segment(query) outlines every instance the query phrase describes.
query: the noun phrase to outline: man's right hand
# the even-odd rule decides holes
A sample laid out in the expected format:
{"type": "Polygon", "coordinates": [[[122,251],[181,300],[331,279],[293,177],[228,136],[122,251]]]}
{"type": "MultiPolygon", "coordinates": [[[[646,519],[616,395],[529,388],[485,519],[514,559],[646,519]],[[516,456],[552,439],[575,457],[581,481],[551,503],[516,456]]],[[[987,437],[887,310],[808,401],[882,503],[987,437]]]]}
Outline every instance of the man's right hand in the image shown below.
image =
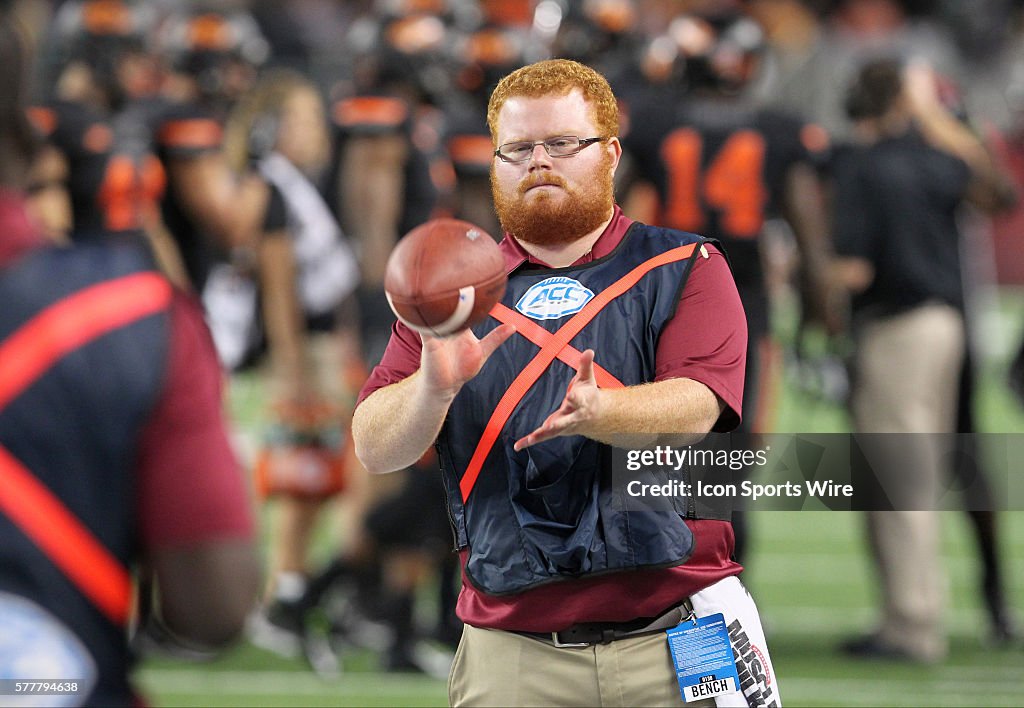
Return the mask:
{"type": "Polygon", "coordinates": [[[423,383],[431,393],[450,401],[455,397],[463,385],[477,374],[491,354],[510,336],[516,331],[513,325],[503,324],[479,340],[469,328],[456,335],[440,338],[421,334],[423,341],[420,370],[423,383]]]}
{"type": "Polygon", "coordinates": [[[469,330],[444,338],[423,335],[420,369],[406,379],[379,389],[367,397],[355,410],[352,421],[352,430],[357,456],[370,473],[385,473],[406,467],[416,462],[436,439],[445,419],[450,404],[463,385],[479,372],[488,358],[516,329],[510,325],[501,325],[480,340],[469,330]]]}

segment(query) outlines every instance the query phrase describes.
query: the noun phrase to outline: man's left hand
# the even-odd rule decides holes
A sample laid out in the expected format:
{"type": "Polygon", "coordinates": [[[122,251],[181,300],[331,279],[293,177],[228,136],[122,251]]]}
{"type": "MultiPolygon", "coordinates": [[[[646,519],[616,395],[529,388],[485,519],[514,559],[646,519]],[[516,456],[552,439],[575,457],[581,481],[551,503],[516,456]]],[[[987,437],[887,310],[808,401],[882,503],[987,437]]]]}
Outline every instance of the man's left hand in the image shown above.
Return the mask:
{"type": "Polygon", "coordinates": [[[570,435],[586,435],[587,425],[598,418],[601,402],[601,390],[597,385],[593,364],[595,352],[589,349],[582,353],[577,371],[567,388],[566,394],[561,404],[537,429],[515,442],[513,450],[518,451],[535,444],[556,437],[570,435]]]}

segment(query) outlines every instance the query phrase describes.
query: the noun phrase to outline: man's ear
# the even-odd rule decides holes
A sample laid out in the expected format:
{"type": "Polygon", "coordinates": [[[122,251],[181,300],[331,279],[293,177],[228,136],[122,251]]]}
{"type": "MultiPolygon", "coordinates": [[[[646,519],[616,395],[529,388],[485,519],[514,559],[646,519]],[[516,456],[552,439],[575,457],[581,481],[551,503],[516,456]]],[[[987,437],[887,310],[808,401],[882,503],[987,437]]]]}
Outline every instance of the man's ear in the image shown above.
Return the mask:
{"type": "Polygon", "coordinates": [[[613,174],[614,173],[621,159],[623,149],[618,137],[612,136],[607,142],[606,149],[610,150],[613,162],[612,167],[613,174]]]}

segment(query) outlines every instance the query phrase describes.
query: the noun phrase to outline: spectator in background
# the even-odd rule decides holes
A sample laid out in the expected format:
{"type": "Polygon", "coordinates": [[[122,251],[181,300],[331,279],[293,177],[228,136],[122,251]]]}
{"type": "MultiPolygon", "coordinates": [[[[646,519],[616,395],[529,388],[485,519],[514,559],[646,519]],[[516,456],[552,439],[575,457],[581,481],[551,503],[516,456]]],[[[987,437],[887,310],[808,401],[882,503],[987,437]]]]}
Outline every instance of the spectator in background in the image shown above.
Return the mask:
{"type": "Polygon", "coordinates": [[[49,232],[80,242],[109,238],[147,240],[162,269],[180,286],[188,282],[180,253],[160,217],[159,202],[164,193],[167,177],[155,153],[154,113],[151,98],[159,82],[158,62],[148,51],[147,40],[155,18],[150,9],[117,1],[73,0],[62,5],[54,19],[54,31],[46,48],[53,55],[56,75],[48,98],[29,112],[38,131],[45,137],[46,147],[37,184],[32,185],[34,209],[49,232]]]}
{"type": "MultiPolygon", "coordinates": [[[[1002,554],[997,503],[982,447],[979,443],[976,410],[980,392],[980,360],[988,348],[989,338],[981,336],[980,302],[986,288],[997,275],[1000,261],[1007,260],[992,252],[994,239],[1014,211],[1020,211],[1019,198],[1012,162],[998,144],[988,141],[986,146],[999,170],[999,202],[986,214],[966,207],[960,217],[962,272],[964,305],[961,311],[965,327],[965,354],[960,377],[956,412],[957,452],[953,465],[953,483],[964,492],[964,503],[975,539],[980,570],[978,588],[990,621],[990,640],[995,644],[1006,644],[1015,640],[1017,632],[1015,619],[1006,591],[1006,576],[1002,554]]],[[[979,127],[971,118],[959,86],[945,77],[937,77],[939,97],[943,105],[967,127],[983,139],[983,128],[994,130],[986,120],[979,127]]],[[[1013,234],[1019,241],[1020,231],[1013,234]]],[[[1007,90],[1007,99],[1011,94],[1012,88],[1007,90]]]]}
{"type": "Polygon", "coordinates": [[[789,109],[799,107],[807,119],[820,124],[836,139],[847,137],[849,125],[842,111],[842,91],[851,81],[856,67],[869,60],[887,56],[923,57],[944,74],[959,78],[962,66],[951,35],[933,14],[924,11],[927,3],[910,0],[753,0],[750,5],[751,12],[768,27],[772,45],[770,69],[758,93],[774,105],[789,109]]]}
{"type": "Polygon", "coordinates": [[[827,40],[824,6],[829,2],[815,2],[807,0],[750,0],[747,11],[765,28],[767,43],[761,74],[753,87],[758,97],[766,103],[787,110],[797,106],[811,119],[821,120],[829,106],[829,100],[835,100],[829,55],[832,43],[827,40]]]}
{"type": "MultiPolygon", "coordinates": [[[[351,94],[339,98],[331,107],[334,135],[334,149],[326,191],[340,223],[353,240],[359,255],[361,279],[358,295],[361,340],[368,367],[377,363],[386,345],[394,317],[384,295],[383,280],[387,258],[401,236],[431,217],[438,200],[438,189],[433,179],[430,148],[423,145],[420,112],[433,90],[423,75],[437,75],[438,32],[443,33],[443,24],[437,16],[416,13],[409,17],[378,17],[362,31],[372,30],[377,42],[357,54],[354,63],[354,80],[351,94]]],[[[434,135],[427,142],[437,142],[440,136],[434,135]]]]}
{"type": "Polygon", "coordinates": [[[76,699],[87,705],[139,705],[128,678],[133,661],[126,637],[131,616],[133,568],[156,577],[158,595],[153,616],[139,618],[143,626],[160,621],[180,643],[207,646],[223,645],[237,635],[258,594],[259,574],[252,517],[240,470],[229,445],[221,409],[220,370],[197,304],[158,274],[137,244],[79,246],[68,249],[50,249],[25,218],[22,188],[34,145],[23,114],[25,59],[17,29],[0,12],[0,233],[0,428],[0,627],[0,673],[4,678],[72,680],[80,686],[76,699]]]}
{"type": "MultiPolygon", "coordinates": [[[[1021,248],[1024,237],[1024,201],[1020,197],[1024,192],[1024,73],[1015,84],[1001,84],[1010,119],[1005,131],[1000,131],[992,120],[984,120],[986,144],[994,159],[1015,188],[1018,199],[1015,204],[993,215],[990,221],[975,229],[975,236],[991,239],[991,251],[984,252],[986,263],[994,272],[990,274],[995,282],[1003,285],[1024,284],[1024,253],[1021,248]]],[[[1011,641],[1018,636],[1019,630],[1006,591],[1005,565],[1000,553],[997,515],[990,504],[984,506],[975,505],[970,513],[976,534],[982,570],[981,588],[992,627],[992,637],[997,643],[1011,641]]],[[[961,403],[958,416],[958,432],[974,432],[974,399],[980,391],[980,373],[979,356],[968,357],[961,383],[961,403]]],[[[1024,340],[1016,354],[1011,353],[1008,365],[1008,381],[1010,390],[1016,394],[1018,403],[1024,404],[1024,340]]],[[[977,336],[981,319],[969,299],[965,314],[975,314],[974,320],[967,318],[969,341],[975,342],[975,349],[983,353],[991,341],[977,336]]],[[[982,478],[981,457],[975,453],[960,456],[959,467],[965,474],[965,481],[982,478]]],[[[964,280],[970,285],[971,268],[967,269],[964,280]]]]}
{"type": "MultiPolygon", "coordinates": [[[[358,265],[344,235],[313,182],[329,154],[329,136],[323,102],[315,85],[291,70],[275,70],[265,75],[235,109],[228,124],[226,142],[233,167],[241,174],[253,160],[262,191],[261,205],[249,215],[252,247],[257,255],[256,282],[260,312],[252,311],[253,319],[241,342],[229,344],[236,364],[253,357],[262,337],[269,355],[271,418],[256,465],[256,481],[263,496],[278,498],[276,526],[271,534],[272,599],[266,619],[293,634],[292,641],[305,638],[302,618],[287,610],[305,593],[312,531],[323,505],[347,485],[357,487],[360,469],[348,441],[347,420],[359,380],[346,382],[344,373],[353,366],[361,373],[357,336],[342,315],[344,304],[358,284],[358,265]]],[[[215,327],[221,322],[220,301],[208,298],[215,327]]],[[[221,332],[221,343],[231,340],[221,332]]]]}
{"type": "MultiPolygon", "coordinates": [[[[371,368],[380,359],[395,320],[382,290],[386,259],[401,236],[433,216],[452,189],[453,172],[441,143],[444,118],[436,105],[449,86],[440,51],[449,28],[430,8],[398,10],[392,16],[380,5],[362,28],[377,39],[371,46],[361,46],[354,35],[351,44],[357,48],[352,91],[332,104],[335,150],[327,192],[335,201],[338,217],[359,247],[362,281],[358,295],[361,336],[366,365],[371,368]]],[[[361,642],[357,626],[363,617],[379,620],[387,635],[383,642],[382,668],[391,671],[421,670],[446,674],[450,659],[423,642],[414,614],[415,600],[425,585],[438,581],[439,619],[435,636],[454,644],[460,627],[454,613],[457,579],[454,556],[449,552],[450,532],[446,515],[424,501],[443,499],[444,492],[435,474],[437,460],[428,456],[390,478],[372,480],[372,501],[358,536],[361,543],[344,551],[312,581],[303,602],[307,608],[329,603],[332,595],[357,587],[354,611],[336,619],[339,631],[361,642]]]]}
{"type": "Polygon", "coordinates": [[[178,283],[201,292],[215,257],[233,251],[240,214],[254,193],[236,180],[226,165],[221,148],[222,122],[227,107],[250,86],[258,64],[266,57],[266,45],[251,19],[243,13],[180,13],[161,20],[152,6],[115,0],[72,0],[61,7],[55,18],[51,52],[59,59],[54,68],[59,71],[52,97],[31,112],[38,128],[47,138],[49,149],[41,163],[35,201],[52,232],[65,223],[72,240],[90,240],[114,232],[121,238],[146,237],[164,270],[178,283]],[[70,206],[70,220],[62,214],[55,187],[63,182],[70,206]],[[164,58],[172,71],[164,74],[164,58]]]}
{"type": "MultiPolygon", "coordinates": [[[[838,159],[835,172],[835,238],[841,276],[854,293],[852,325],[857,350],[852,405],[855,429],[861,433],[954,433],[957,393],[964,353],[963,298],[956,213],[966,200],[985,210],[999,208],[1011,197],[981,142],[939,102],[935,77],[927,64],[904,66],[898,60],[881,60],[864,65],[849,91],[845,105],[861,143],[838,159]]],[[[944,473],[935,436],[902,436],[899,477],[913,487],[913,495],[893,511],[868,511],[868,529],[881,581],[884,606],[878,632],[845,644],[844,649],[857,656],[887,656],[931,663],[944,657],[948,648],[942,623],[945,604],[939,556],[939,531],[935,500],[944,473]]],[[[895,474],[895,453],[890,450],[881,458],[883,474],[895,474]]]]}
{"type": "Polygon", "coordinates": [[[477,225],[496,237],[501,231],[491,198],[489,175],[493,147],[486,125],[486,107],[490,92],[499,79],[523,64],[527,55],[527,33],[524,29],[491,23],[480,27],[466,37],[459,58],[458,89],[445,99],[445,144],[455,175],[454,216],[477,225]]]}
{"type": "Polygon", "coordinates": [[[253,18],[242,9],[214,9],[199,3],[169,15],[161,24],[155,41],[166,69],[160,96],[150,98],[137,115],[152,129],[154,154],[158,157],[166,175],[166,189],[161,200],[161,217],[179,249],[190,285],[202,294],[214,264],[231,256],[246,258],[242,215],[256,209],[260,190],[248,174],[239,176],[232,171],[224,155],[223,128],[231,108],[253,87],[258,70],[268,58],[269,48],[253,18]]]}
{"type": "MultiPolygon", "coordinates": [[[[989,130],[988,143],[990,148],[1002,167],[1007,171],[1020,193],[1024,194],[1024,56],[1018,55],[1015,79],[1005,85],[1006,102],[1009,109],[1009,122],[1002,132],[993,126],[989,130]]],[[[1024,285],[1024,258],[1021,247],[1024,239],[1024,200],[1020,200],[1015,208],[993,218],[992,233],[996,255],[997,276],[1000,283],[1024,285]]],[[[1024,336],[1015,354],[1011,354],[1008,376],[1008,383],[1019,404],[1024,406],[1024,336]]],[[[1020,36],[1015,44],[1018,50],[1024,46],[1024,36],[1020,36]]]]}

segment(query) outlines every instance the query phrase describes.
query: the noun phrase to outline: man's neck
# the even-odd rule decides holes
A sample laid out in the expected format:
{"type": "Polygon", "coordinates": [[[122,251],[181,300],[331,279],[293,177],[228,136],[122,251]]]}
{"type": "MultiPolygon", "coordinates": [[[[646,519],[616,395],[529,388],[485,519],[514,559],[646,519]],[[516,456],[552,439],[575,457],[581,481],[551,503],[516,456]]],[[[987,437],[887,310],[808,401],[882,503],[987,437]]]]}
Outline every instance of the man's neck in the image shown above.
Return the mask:
{"type": "Polygon", "coordinates": [[[611,216],[598,227],[583,237],[572,242],[555,246],[538,245],[520,240],[521,247],[534,258],[554,268],[561,268],[570,266],[592,250],[594,245],[612,220],[611,216]]]}

